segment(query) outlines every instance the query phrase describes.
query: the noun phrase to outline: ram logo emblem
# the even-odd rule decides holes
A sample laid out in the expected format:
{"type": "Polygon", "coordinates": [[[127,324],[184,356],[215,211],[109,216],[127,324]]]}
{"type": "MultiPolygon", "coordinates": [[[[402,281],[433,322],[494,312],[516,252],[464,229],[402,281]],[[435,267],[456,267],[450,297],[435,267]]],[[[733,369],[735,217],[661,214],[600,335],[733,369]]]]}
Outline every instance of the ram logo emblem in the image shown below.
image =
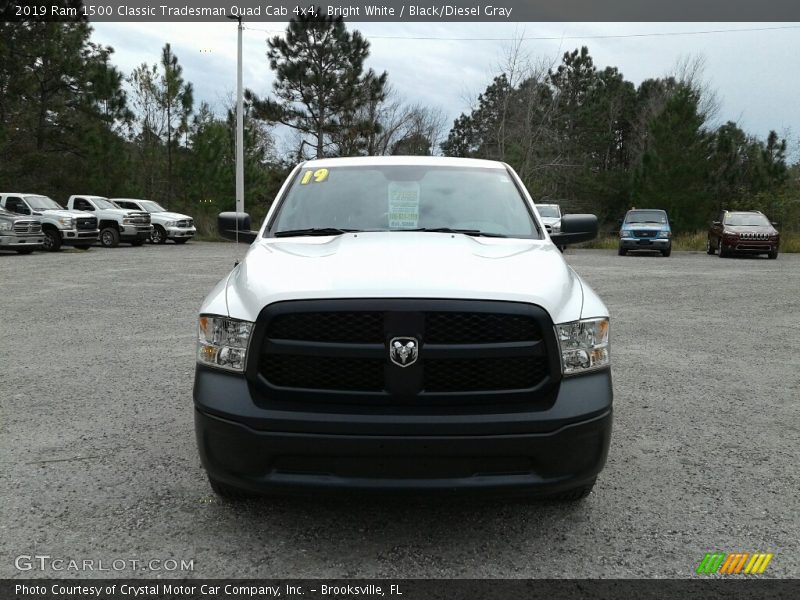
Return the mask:
{"type": "Polygon", "coordinates": [[[401,337],[397,337],[390,340],[389,347],[390,360],[395,364],[401,367],[408,367],[415,363],[418,357],[418,350],[419,346],[417,338],[401,337]]]}

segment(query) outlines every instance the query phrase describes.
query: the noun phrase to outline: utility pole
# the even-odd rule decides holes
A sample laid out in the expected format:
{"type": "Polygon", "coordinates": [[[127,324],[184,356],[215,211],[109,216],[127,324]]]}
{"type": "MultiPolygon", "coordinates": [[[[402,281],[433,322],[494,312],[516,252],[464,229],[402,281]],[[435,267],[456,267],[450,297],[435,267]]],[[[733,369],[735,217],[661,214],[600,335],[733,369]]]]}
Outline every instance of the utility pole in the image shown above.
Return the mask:
{"type": "Polygon", "coordinates": [[[243,128],[243,87],[242,64],[242,47],[243,27],[241,14],[237,16],[231,15],[227,17],[238,21],[238,40],[237,63],[237,93],[236,116],[236,173],[235,177],[236,181],[236,213],[244,212],[244,151],[243,128]]]}

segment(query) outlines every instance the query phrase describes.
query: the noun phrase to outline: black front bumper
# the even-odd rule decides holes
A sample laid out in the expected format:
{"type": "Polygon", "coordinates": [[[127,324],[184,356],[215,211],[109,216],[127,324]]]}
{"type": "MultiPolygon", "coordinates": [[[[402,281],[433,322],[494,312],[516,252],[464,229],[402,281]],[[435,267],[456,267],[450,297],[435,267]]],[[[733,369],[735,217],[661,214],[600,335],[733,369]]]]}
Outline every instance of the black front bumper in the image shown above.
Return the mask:
{"type": "Polygon", "coordinates": [[[451,491],[519,493],[527,495],[548,494],[576,487],[593,480],[604,466],[610,442],[612,419],[612,388],[609,370],[561,380],[555,402],[546,410],[525,410],[524,406],[499,412],[462,411],[434,412],[409,411],[335,412],[328,410],[272,410],[254,404],[248,383],[243,377],[198,367],[194,386],[196,435],[202,463],[213,480],[256,492],[304,491],[313,489],[379,491],[451,491]]]}

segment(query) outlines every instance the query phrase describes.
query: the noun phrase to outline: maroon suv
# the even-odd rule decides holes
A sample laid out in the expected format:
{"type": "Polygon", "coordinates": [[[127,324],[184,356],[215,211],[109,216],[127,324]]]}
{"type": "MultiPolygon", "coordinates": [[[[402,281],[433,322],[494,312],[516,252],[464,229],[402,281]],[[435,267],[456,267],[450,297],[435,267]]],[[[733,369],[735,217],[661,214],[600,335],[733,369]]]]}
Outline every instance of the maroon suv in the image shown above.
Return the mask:
{"type": "Polygon", "coordinates": [[[708,235],[707,244],[707,253],[712,255],[718,253],[720,257],[726,257],[736,253],[767,254],[770,259],[777,259],[778,253],[780,234],[775,228],[778,223],[771,223],[764,214],[758,211],[732,211],[722,210],[719,215],[718,219],[712,222],[708,235]]]}

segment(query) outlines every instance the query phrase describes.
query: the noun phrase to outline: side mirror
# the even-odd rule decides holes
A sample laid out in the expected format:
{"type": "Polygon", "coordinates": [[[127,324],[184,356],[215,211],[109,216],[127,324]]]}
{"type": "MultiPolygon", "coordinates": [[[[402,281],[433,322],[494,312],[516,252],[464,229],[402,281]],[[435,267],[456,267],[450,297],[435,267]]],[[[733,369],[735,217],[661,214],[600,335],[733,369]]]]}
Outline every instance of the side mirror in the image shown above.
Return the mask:
{"type": "Polygon", "coordinates": [[[576,214],[564,216],[561,221],[561,228],[559,233],[550,235],[550,238],[556,246],[562,246],[589,241],[597,237],[598,233],[598,221],[596,216],[591,214],[576,214]]]}
{"type": "Polygon", "coordinates": [[[712,221],[712,226],[720,226],[721,224],[721,222],[716,220],[714,221],[712,221]]]}
{"type": "Polygon", "coordinates": [[[252,231],[250,217],[248,213],[224,212],[218,215],[218,232],[221,237],[233,241],[237,241],[238,234],[238,241],[250,244],[258,237],[258,231],[252,231]]]}

